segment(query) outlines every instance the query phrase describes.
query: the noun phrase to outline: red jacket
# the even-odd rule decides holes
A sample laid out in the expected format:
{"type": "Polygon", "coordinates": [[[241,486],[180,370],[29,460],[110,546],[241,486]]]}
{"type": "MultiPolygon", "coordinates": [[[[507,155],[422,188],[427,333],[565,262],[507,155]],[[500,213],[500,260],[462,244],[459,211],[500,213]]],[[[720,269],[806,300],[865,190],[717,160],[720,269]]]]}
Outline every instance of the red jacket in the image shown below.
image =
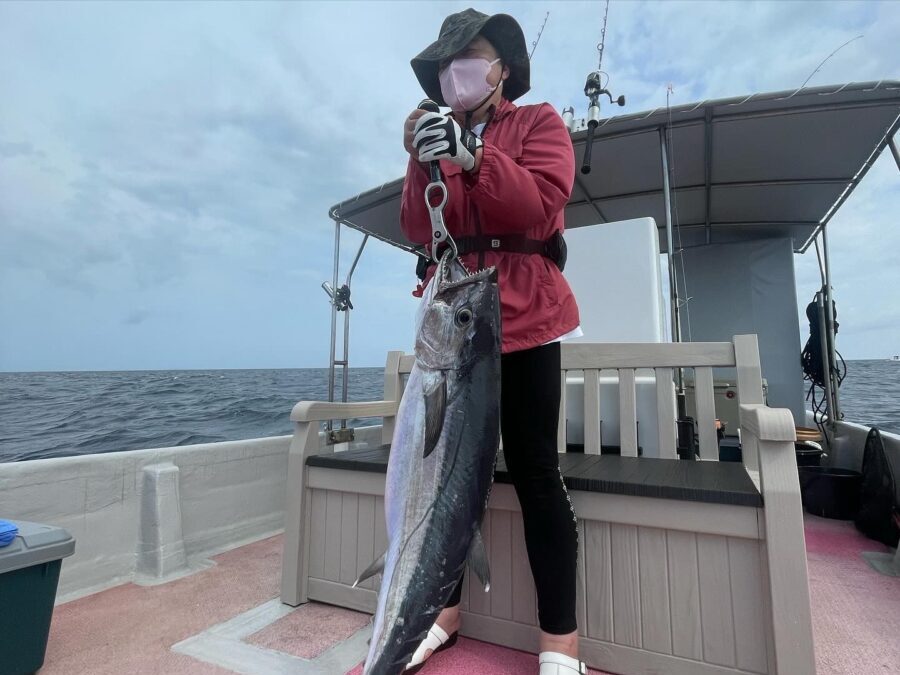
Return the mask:
{"type": "MultiPolygon", "coordinates": [[[[532,239],[546,240],[557,230],[564,231],[564,208],[570,196],[574,180],[574,153],[569,134],[561,118],[548,103],[518,107],[503,98],[483,134],[484,145],[481,167],[473,176],[451,162],[440,161],[449,197],[443,213],[448,232],[455,236],[520,234],[532,239]]],[[[487,250],[484,254],[484,266],[497,266],[499,277],[503,335],[502,352],[507,353],[537,347],[561,336],[579,326],[578,309],[570,287],[554,263],[542,255],[487,250]]],[[[410,158],[402,195],[400,223],[405,236],[415,244],[431,244],[430,218],[424,200],[424,190],[430,179],[426,166],[410,158]]],[[[470,270],[477,270],[479,253],[461,257],[470,270]]],[[[434,270],[432,265],[426,279],[430,280],[434,270]]]]}

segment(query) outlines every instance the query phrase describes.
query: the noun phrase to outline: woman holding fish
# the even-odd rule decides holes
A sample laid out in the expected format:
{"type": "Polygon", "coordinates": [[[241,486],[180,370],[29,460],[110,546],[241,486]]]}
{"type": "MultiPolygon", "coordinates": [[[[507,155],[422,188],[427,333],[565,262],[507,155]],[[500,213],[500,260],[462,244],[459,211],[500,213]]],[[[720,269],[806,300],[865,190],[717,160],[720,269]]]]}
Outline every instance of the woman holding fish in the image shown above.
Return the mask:
{"type": "MultiPolygon", "coordinates": [[[[537,592],[540,628],[540,675],[568,675],[587,672],[579,660],[575,611],[577,538],[576,519],[559,470],[557,450],[558,411],[560,402],[560,340],[581,335],[576,301],[560,270],[564,263],[563,212],[574,182],[574,155],[569,134],[561,118],[549,104],[516,106],[513,102],[530,89],[530,66],[523,32],[514,18],[500,13],[491,17],[471,9],[446,17],[437,39],[410,62],[427,97],[452,110],[448,115],[415,109],[405,121],[404,146],[411,155],[403,191],[401,223],[405,235],[414,243],[427,244],[432,236],[428,210],[422,194],[430,180],[428,162],[439,160],[449,196],[444,212],[445,223],[459,250],[459,257],[468,270],[497,269],[502,333],[500,420],[505,458],[522,510],[527,551],[537,592]]],[[[455,643],[459,625],[460,582],[407,667],[415,671],[432,653],[455,643]]],[[[436,268],[419,269],[426,288],[436,268]]]]}

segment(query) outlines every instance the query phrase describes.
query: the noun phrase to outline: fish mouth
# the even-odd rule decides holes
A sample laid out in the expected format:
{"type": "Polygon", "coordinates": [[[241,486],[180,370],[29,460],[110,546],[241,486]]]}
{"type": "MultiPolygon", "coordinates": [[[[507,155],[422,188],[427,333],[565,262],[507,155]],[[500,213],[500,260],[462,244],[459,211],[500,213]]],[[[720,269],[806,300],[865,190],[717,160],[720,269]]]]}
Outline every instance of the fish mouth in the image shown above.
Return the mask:
{"type": "Polygon", "coordinates": [[[492,266],[483,269],[476,272],[470,272],[459,258],[451,258],[451,253],[448,249],[440,259],[436,276],[439,281],[438,293],[447,290],[458,288],[465,285],[491,279],[496,276],[496,268],[492,266]],[[450,267],[453,260],[455,260],[465,274],[462,278],[455,280],[451,280],[451,271],[450,267]]]}

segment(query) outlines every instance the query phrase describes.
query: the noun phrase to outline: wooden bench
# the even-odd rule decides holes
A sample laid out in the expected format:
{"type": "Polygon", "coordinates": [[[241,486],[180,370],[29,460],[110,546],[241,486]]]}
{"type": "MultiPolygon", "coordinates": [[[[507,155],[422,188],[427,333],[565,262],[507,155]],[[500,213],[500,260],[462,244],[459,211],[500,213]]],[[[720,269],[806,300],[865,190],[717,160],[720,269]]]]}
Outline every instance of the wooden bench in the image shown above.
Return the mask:
{"type": "MultiPolygon", "coordinates": [[[[568,371],[584,371],[585,452],[560,454],[561,469],[579,520],[578,615],[582,657],[590,666],[617,673],[668,673],[679,675],[754,673],[805,675],[815,672],[802,510],[794,451],[795,429],[790,411],[764,406],[756,335],[741,335],[726,343],[562,344],[562,379],[568,371]],[[712,367],[736,367],[744,464],[717,462],[712,367]],[[673,368],[694,368],[701,461],[676,460],[673,368]],[[634,375],[637,368],[652,368],[656,372],[660,459],[637,457],[634,375]],[[600,441],[599,370],[617,369],[619,380],[620,455],[604,454],[600,441]]],[[[291,413],[296,429],[290,452],[281,601],[294,606],[310,599],[373,613],[377,595],[377,579],[352,588],[356,576],[386,548],[383,508],[384,474],[404,379],[415,357],[391,351],[385,369],[385,400],[368,403],[299,402],[291,413]],[[320,447],[319,425],[326,419],[382,417],[381,446],[336,453],[320,447]]],[[[537,652],[538,636],[535,593],[528,564],[518,502],[501,460],[483,529],[492,571],[491,592],[463,583],[463,635],[527,651],[537,652]]],[[[563,431],[558,444],[565,450],[563,431]]]]}

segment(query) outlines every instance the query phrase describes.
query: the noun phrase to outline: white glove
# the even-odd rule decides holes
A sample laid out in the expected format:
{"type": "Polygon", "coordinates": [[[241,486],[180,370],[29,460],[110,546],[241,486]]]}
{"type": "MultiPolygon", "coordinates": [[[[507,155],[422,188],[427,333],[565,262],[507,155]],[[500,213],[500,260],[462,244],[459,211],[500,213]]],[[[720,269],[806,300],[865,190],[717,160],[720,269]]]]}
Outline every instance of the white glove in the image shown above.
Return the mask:
{"type": "Polygon", "coordinates": [[[475,134],[463,130],[452,117],[437,113],[429,112],[419,118],[414,128],[413,147],[418,150],[418,160],[425,163],[443,159],[450,161],[469,171],[475,166],[475,150],[484,144],[475,134]]]}

